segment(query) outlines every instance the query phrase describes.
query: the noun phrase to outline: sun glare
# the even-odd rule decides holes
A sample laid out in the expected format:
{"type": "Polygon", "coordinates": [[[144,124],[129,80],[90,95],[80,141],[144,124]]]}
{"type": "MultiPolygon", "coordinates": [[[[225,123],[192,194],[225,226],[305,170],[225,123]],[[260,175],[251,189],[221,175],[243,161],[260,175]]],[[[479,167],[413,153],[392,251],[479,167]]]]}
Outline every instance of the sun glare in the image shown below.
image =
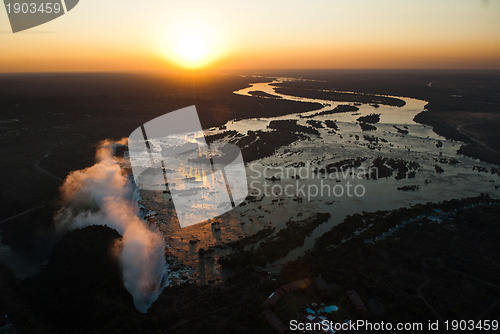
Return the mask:
{"type": "Polygon", "coordinates": [[[166,46],[164,52],[165,56],[171,61],[183,67],[194,69],[207,66],[219,57],[222,51],[222,45],[220,35],[214,26],[200,21],[188,20],[190,21],[180,21],[167,28],[167,37],[166,46]]]}

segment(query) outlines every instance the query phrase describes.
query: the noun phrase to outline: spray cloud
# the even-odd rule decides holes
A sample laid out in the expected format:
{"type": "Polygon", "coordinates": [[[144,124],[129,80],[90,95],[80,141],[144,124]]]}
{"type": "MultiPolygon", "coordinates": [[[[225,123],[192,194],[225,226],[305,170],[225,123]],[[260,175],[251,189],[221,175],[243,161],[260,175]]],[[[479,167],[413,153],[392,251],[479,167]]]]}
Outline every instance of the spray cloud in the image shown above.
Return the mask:
{"type": "Polygon", "coordinates": [[[64,231],[81,228],[93,225],[105,225],[118,231],[123,237],[116,246],[117,255],[121,265],[123,281],[125,287],[133,297],[135,307],[141,312],[145,313],[153,302],[157,299],[167,282],[168,276],[168,270],[165,259],[164,246],[164,239],[159,229],[148,226],[144,220],[139,217],[137,203],[133,200],[134,190],[128,178],[123,175],[121,167],[113,156],[115,145],[124,143],[105,140],[98,147],[96,156],[97,160],[96,164],[88,168],[70,173],[61,188],[62,197],[64,205],[55,216],[56,225],[59,230],[64,231]]]}

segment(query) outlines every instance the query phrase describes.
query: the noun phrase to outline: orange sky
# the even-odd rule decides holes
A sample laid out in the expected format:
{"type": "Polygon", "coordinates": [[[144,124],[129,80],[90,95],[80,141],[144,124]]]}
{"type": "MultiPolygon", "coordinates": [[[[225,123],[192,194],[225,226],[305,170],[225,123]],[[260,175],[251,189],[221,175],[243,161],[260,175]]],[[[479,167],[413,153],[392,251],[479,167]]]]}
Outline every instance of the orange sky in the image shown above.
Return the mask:
{"type": "Polygon", "coordinates": [[[0,8],[0,72],[47,71],[119,71],[162,70],[177,66],[194,66],[203,65],[209,68],[235,69],[304,68],[500,68],[500,0],[317,0],[311,1],[287,0],[241,2],[233,1],[176,1],[144,0],[140,2],[121,0],[80,0],[79,4],[67,14],[51,22],[24,32],[13,34],[10,29],[5,8],[0,8]],[[181,53],[182,43],[194,38],[187,51],[181,53]],[[193,54],[202,56],[195,61],[187,62],[193,54]]]}

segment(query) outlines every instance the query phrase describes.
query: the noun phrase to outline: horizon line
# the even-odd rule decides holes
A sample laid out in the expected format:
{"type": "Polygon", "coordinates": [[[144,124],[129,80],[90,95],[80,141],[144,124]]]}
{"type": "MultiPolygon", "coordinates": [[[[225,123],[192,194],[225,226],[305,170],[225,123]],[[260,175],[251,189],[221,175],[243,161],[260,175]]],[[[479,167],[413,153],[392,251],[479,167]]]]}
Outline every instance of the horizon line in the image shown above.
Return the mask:
{"type": "Polygon", "coordinates": [[[489,71],[496,71],[500,72],[500,68],[438,68],[434,67],[424,68],[415,68],[411,67],[405,68],[400,68],[396,67],[392,68],[356,68],[276,68],[234,69],[172,69],[150,70],[121,70],[107,71],[103,70],[73,71],[24,71],[0,72],[0,75],[25,74],[141,74],[145,73],[152,74],[175,73],[195,74],[216,73],[230,72],[269,71],[462,71],[466,72],[475,71],[480,71],[484,72],[489,71]]]}

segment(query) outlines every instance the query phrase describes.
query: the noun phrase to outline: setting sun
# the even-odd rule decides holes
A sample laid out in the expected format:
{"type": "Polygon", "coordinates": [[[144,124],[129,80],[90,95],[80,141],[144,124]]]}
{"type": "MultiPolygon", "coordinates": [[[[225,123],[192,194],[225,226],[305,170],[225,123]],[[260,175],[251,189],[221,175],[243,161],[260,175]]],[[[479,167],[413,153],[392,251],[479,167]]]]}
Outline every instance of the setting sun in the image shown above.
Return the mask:
{"type": "Polygon", "coordinates": [[[167,30],[167,38],[163,54],[171,61],[183,67],[193,69],[207,66],[219,57],[222,51],[222,45],[220,36],[218,31],[214,26],[198,20],[182,20],[170,26],[167,30]]]}

